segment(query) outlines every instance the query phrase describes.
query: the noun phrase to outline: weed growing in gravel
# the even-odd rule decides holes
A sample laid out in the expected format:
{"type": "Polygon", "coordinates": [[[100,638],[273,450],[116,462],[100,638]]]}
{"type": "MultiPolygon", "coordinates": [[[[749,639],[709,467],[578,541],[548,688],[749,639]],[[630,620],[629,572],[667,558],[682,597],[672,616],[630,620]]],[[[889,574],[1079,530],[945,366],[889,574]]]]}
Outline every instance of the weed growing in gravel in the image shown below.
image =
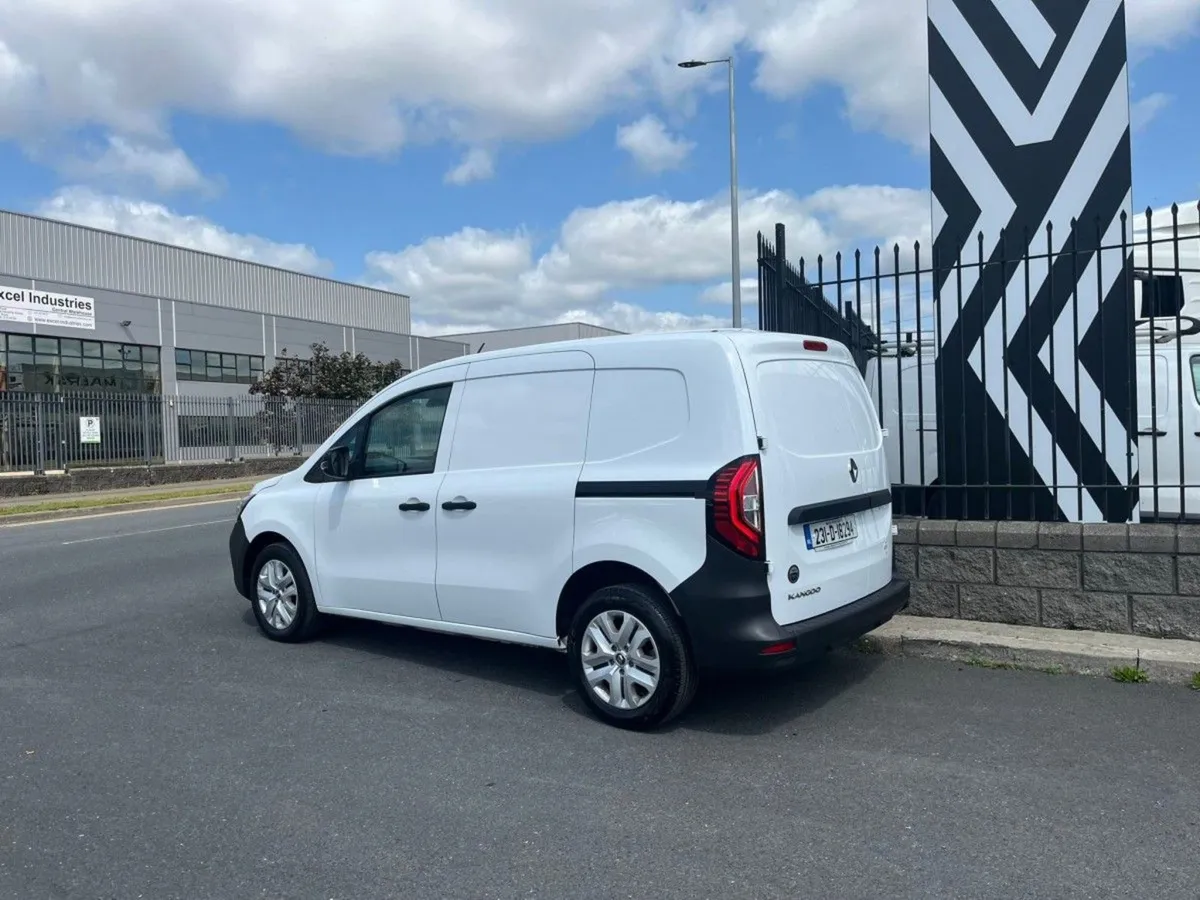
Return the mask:
{"type": "Polygon", "coordinates": [[[1123,683],[1145,683],[1150,680],[1146,672],[1140,668],[1135,666],[1119,666],[1112,669],[1111,676],[1115,681],[1123,683]]]}
{"type": "Polygon", "coordinates": [[[975,667],[990,669],[1009,670],[1017,670],[1021,668],[1018,664],[1007,661],[990,660],[982,657],[972,656],[966,660],[968,665],[975,667]]]}
{"type": "Polygon", "coordinates": [[[1200,691],[1200,671],[1196,671],[1192,676],[1190,680],[1189,685],[1193,690],[1200,691]]]}

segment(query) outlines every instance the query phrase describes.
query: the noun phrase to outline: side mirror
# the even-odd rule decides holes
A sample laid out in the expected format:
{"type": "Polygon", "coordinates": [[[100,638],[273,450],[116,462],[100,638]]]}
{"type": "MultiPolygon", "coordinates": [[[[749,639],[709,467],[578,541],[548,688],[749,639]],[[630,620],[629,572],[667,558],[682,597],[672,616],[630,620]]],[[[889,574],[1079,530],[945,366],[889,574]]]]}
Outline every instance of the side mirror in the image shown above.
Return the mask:
{"type": "Polygon", "coordinates": [[[345,480],[349,477],[350,459],[349,449],[344,446],[335,446],[326,453],[320,463],[320,470],[328,477],[335,480],[345,480]]]}

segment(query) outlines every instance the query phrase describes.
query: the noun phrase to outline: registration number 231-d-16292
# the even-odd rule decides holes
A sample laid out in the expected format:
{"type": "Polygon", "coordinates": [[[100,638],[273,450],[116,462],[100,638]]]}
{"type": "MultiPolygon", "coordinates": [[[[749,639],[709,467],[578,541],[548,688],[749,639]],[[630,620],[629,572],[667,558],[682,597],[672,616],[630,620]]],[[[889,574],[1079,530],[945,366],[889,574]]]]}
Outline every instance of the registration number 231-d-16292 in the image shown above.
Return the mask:
{"type": "Polygon", "coordinates": [[[857,537],[857,528],[854,516],[844,516],[836,518],[804,525],[804,532],[807,549],[815,551],[823,550],[852,541],[857,537]]]}

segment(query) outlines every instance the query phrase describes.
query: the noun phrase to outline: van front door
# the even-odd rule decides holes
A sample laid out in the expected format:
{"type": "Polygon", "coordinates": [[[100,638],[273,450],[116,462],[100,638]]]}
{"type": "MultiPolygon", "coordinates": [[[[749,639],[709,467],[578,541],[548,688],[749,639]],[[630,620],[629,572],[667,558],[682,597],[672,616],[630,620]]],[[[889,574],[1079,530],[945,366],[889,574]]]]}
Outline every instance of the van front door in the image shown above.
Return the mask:
{"type": "Polygon", "coordinates": [[[318,560],[317,571],[324,605],[341,610],[433,621],[440,620],[435,581],[437,544],[435,504],[444,473],[438,454],[444,453],[442,435],[448,424],[447,409],[452,396],[452,384],[443,384],[410,392],[379,408],[364,422],[352,464],[350,481],[323,484],[315,512],[315,542],[318,560]]]}

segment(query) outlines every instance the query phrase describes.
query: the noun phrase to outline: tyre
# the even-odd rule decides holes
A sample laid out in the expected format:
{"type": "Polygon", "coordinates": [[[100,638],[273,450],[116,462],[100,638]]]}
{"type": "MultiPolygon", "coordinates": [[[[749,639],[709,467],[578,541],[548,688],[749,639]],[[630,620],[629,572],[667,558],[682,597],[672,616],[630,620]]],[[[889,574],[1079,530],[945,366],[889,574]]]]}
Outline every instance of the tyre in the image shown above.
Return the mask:
{"type": "Polygon", "coordinates": [[[584,701],[604,722],[623,728],[643,730],[661,726],[680,714],[691,703],[698,681],[690,647],[672,609],[654,592],[637,584],[622,584],[601,588],[586,600],[575,615],[568,640],[568,657],[576,687],[584,701]]]}
{"type": "Polygon", "coordinates": [[[323,623],[323,618],[316,607],[307,571],[295,550],[285,543],[273,543],[264,548],[259,554],[253,566],[251,584],[254,595],[252,606],[257,623],[265,635],[273,640],[284,642],[299,642],[312,637],[323,623]]]}

